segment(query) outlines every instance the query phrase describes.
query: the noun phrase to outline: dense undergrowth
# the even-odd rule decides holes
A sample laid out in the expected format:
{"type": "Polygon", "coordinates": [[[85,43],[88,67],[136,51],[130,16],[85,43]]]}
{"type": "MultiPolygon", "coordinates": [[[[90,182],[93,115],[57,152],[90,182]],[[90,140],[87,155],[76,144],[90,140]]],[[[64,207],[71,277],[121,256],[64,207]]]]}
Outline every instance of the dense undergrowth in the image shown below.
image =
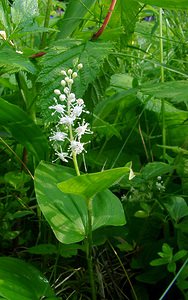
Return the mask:
{"type": "Polygon", "coordinates": [[[85,299],[184,300],[188,299],[188,267],[187,263],[188,237],[188,98],[188,44],[188,2],[183,0],[144,0],[92,1],[2,0],[0,6],[0,166],[0,298],[9,300],[42,299],[85,299]],[[72,91],[76,95],[74,107],[68,107],[68,116],[72,123],[65,123],[64,106],[55,107],[59,100],[54,100],[54,94],[59,95],[66,84],[70,89],[66,94],[67,99],[72,91]],[[66,153],[69,141],[71,146],[75,124],[90,131],[81,144],[77,128],[75,129],[77,148],[69,147],[66,153]],[[62,127],[66,130],[60,147],[54,141],[54,128],[61,131],[62,127]],[[84,113],[84,122],[80,122],[80,112],[75,116],[71,115],[75,107],[84,113]],[[58,148],[72,159],[58,159],[58,148]],[[62,70],[71,77],[62,83],[62,70]],[[78,64],[84,66],[73,76],[78,64]],[[63,112],[60,120],[58,108],[63,112]]]}

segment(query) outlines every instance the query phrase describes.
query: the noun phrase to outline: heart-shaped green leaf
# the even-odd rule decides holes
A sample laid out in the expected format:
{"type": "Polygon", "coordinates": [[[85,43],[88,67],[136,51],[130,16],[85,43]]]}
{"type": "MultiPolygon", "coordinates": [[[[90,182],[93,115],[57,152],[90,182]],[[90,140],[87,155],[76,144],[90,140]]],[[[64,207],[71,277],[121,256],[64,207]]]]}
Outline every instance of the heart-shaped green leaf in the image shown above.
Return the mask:
{"type": "MultiPolygon", "coordinates": [[[[35,177],[35,187],[37,199],[40,208],[59,241],[66,244],[78,242],[85,239],[87,233],[88,219],[88,213],[85,199],[81,195],[77,195],[62,192],[57,186],[58,182],[64,181],[66,182],[71,178],[76,178],[74,170],[66,167],[41,162],[36,170],[35,177]]],[[[92,204],[92,230],[109,225],[120,226],[125,224],[125,217],[123,208],[120,201],[113,193],[108,190],[100,191],[93,199],[92,204]]]]}

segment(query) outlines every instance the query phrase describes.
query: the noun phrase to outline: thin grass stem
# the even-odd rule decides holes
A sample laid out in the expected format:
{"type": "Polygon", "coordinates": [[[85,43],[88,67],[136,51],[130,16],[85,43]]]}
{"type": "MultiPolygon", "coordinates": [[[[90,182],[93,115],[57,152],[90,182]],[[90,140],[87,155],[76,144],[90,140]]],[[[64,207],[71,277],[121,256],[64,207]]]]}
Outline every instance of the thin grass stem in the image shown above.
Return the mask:
{"type": "Polygon", "coordinates": [[[110,246],[117,258],[124,272],[128,282],[131,288],[133,294],[134,300],[138,300],[138,298],[135,291],[133,286],[131,282],[128,274],[119,256],[114,248],[110,242],[108,242],[110,246]]]}
{"type": "Polygon", "coordinates": [[[182,272],[188,261],[188,257],[180,269],[177,273],[176,275],[167,288],[159,299],[160,300],[164,299],[164,298],[172,286],[175,282],[176,280],[179,276],[181,272],[182,272]]]}
{"type": "MultiPolygon", "coordinates": [[[[165,80],[164,73],[164,68],[163,66],[164,62],[164,58],[163,41],[163,11],[161,7],[159,10],[159,23],[160,37],[159,42],[160,40],[160,58],[161,68],[160,66],[161,74],[161,80],[162,84],[165,80]]],[[[165,113],[165,101],[163,98],[161,101],[161,106],[162,124],[162,143],[164,147],[166,144],[166,130],[165,113]]],[[[163,160],[165,160],[166,154],[166,150],[167,149],[163,148],[163,160]]]]}

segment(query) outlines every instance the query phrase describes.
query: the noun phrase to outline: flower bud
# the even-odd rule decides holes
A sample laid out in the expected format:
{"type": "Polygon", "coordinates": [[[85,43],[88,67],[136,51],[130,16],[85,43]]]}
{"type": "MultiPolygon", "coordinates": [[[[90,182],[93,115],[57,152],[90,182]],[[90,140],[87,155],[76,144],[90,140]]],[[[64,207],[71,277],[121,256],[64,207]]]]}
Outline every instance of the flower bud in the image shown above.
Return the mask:
{"type": "Polygon", "coordinates": [[[64,93],[67,94],[70,92],[69,88],[67,87],[64,88],[64,93]]]}
{"type": "Polygon", "coordinates": [[[70,69],[67,71],[68,75],[72,75],[73,71],[74,70],[70,69]]]}
{"type": "Polygon", "coordinates": [[[66,84],[65,80],[61,80],[61,84],[64,88],[66,84]]]}
{"type": "Polygon", "coordinates": [[[70,79],[66,82],[70,85],[72,85],[74,81],[72,80],[74,79],[68,78],[70,79]]]}
{"type": "Polygon", "coordinates": [[[73,79],[77,77],[78,76],[77,72],[74,72],[72,75],[72,77],[73,79]]]}
{"type": "Polygon", "coordinates": [[[81,69],[83,68],[83,64],[81,62],[80,65],[79,63],[77,67],[79,71],[81,69]]]}
{"type": "Polygon", "coordinates": [[[66,71],[62,70],[61,71],[60,73],[65,76],[67,75],[66,71]]]}
{"type": "Polygon", "coordinates": [[[61,93],[59,89],[55,89],[54,92],[56,95],[60,95],[61,93]]]}

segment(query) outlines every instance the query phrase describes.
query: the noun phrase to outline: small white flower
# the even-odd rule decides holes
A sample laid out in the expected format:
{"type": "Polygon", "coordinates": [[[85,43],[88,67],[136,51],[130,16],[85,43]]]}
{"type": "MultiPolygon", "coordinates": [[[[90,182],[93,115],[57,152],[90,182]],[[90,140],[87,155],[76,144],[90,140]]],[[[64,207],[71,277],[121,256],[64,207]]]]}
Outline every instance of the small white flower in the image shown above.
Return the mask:
{"type": "Polygon", "coordinates": [[[23,52],[18,50],[16,50],[16,53],[21,54],[23,54],[23,52]]]}
{"type": "Polygon", "coordinates": [[[84,105],[84,103],[83,99],[80,98],[76,100],[78,105],[80,106],[84,105]]]}
{"type": "Polygon", "coordinates": [[[80,65],[79,63],[77,67],[79,71],[81,69],[83,68],[83,64],[81,62],[80,65]]]}
{"type": "MultiPolygon", "coordinates": [[[[67,152],[64,152],[60,151],[62,152],[55,151],[55,153],[58,157],[59,158],[63,161],[66,162],[68,162],[67,158],[70,158],[67,152]]],[[[53,161],[54,162],[57,160],[53,161]]]]}
{"type": "Polygon", "coordinates": [[[164,187],[163,182],[156,182],[156,188],[160,191],[164,192],[165,190],[165,185],[164,187]]]}
{"type": "Polygon", "coordinates": [[[71,112],[71,115],[75,118],[80,116],[81,115],[83,110],[82,106],[75,106],[71,112]]]}
{"type": "Polygon", "coordinates": [[[81,126],[79,123],[79,127],[76,128],[75,131],[78,137],[79,140],[82,136],[82,135],[87,134],[91,134],[93,133],[89,130],[91,129],[88,129],[89,123],[85,123],[85,121],[84,119],[81,126]]]}
{"type": "Polygon", "coordinates": [[[67,137],[67,133],[62,132],[58,131],[59,132],[53,132],[52,131],[53,135],[49,137],[50,141],[64,141],[67,137]]]}
{"type": "Polygon", "coordinates": [[[74,93],[70,93],[67,99],[68,101],[73,102],[75,101],[75,94],[74,93]]]}
{"type": "Polygon", "coordinates": [[[73,140],[72,142],[71,140],[70,147],[71,151],[75,153],[75,154],[79,154],[83,152],[84,151],[85,151],[84,147],[84,143],[82,143],[78,141],[73,140]]]}
{"type": "Polygon", "coordinates": [[[54,92],[56,95],[60,95],[61,93],[62,92],[58,89],[55,89],[54,92]]]}
{"type": "Polygon", "coordinates": [[[0,33],[0,37],[2,37],[5,41],[6,39],[6,32],[1,30],[0,33]]]}
{"type": "Polygon", "coordinates": [[[61,80],[61,84],[64,88],[66,85],[66,81],[65,80],[61,80]]]}
{"type": "Polygon", "coordinates": [[[60,100],[63,101],[67,98],[66,97],[64,94],[61,94],[59,97],[60,100]]]}
{"type": "Polygon", "coordinates": [[[74,117],[66,116],[65,117],[61,117],[59,121],[59,124],[62,124],[67,126],[72,125],[73,125],[75,118],[74,117]]]}
{"type": "Polygon", "coordinates": [[[55,110],[52,114],[52,115],[56,114],[54,113],[57,112],[61,114],[63,114],[65,110],[64,107],[65,109],[65,105],[57,104],[56,105],[50,106],[49,109],[54,109],[55,110]]]}

